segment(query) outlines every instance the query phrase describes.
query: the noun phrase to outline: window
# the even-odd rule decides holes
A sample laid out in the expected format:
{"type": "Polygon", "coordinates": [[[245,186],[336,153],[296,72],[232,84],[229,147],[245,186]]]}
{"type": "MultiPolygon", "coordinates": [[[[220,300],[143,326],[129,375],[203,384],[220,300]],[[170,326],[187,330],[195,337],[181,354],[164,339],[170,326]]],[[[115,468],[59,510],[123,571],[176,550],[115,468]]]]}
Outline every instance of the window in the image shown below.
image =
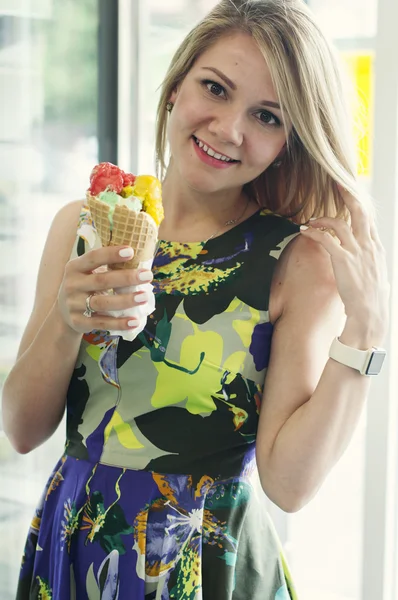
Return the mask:
{"type": "MultiPolygon", "coordinates": [[[[83,195],[89,172],[98,159],[97,102],[98,59],[97,54],[98,1],[92,0],[0,0],[0,389],[17,352],[19,341],[32,307],[38,265],[50,223],[60,206],[83,195]]],[[[267,503],[286,551],[301,598],[308,600],[394,600],[398,593],[398,580],[381,594],[379,584],[383,577],[384,560],[391,570],[398,559],[398,522],[386,519],[383,504],[389,502],[391,514],[398,499],[397,444],[385,445],[389,422],[392,431],[398,428],[397,407],[386,408],[390,398],[398,398],[397,389],[381,377],[374,383],[370,407],[364,413],[347,452],[330,475],[316,498],[298,514],[286,515],[271,503],[267,503]],[[387,556],[384,524],[392,524],[387,556]]],[[[387,0],[337,0],[332,4],[326,0],[307,0],[321,24],[340,50],[362,98],[359,139],[363,181],[370,189],[375,184],[386,193],[378,202],[388,204],[388,215],[394,215],[393,198],[398,198],[393,175],[397,173],[398,146],[390,132],[397,132],[398,80],[396,62],[398,48],[393,27],[398,21],[398,5],[387,0]],[[373,79],[379,49],[388,57],[382,43],[391,44],[391,63],[387,64],[389,75],[373,79]],[[372,147],[385,149],[372,156],[372,147]],[[378,114],[373,110],[378,100],[378,114]]],[[[119,166],[141,173],[154,171],[154,129],[159,87],[175,49],[194,23],[216,4],[216,0],[120,0],[119,81],[119,166]]],[[[0,546],[0,599],[13,599],[22,551],[31,516],[48,476],[63,447],[65,429],[61,426],[51,440],[28,456],[16,456],[2,434],[0,421],[0,538],[8,542],[0,546]]],[[[381,227],[392,256],[394,221],[383,216],[381,227]]],[[[389,360],[396,365],[396,349],[389,360]]]]}
{"type": "MultiPolygon", "coordinates": [[[[0,289],[0,388],[15,358],[21,335],[32,308],[38,265],[51,221],[61,206],[82,196],[87,186],[88,173],[97,161],[97,0],[37,0],[29,2],[22,0],[0,0],[0,289]]],[[[4,542],[0,549],[0,597],[4,600],[14,599],[20,562],[31,517],[57,456],[61,456],[64,440],[64,430],[62,426],[49,442],[28,456],[16,456],[2,433],[0,420],[0,537],[4,542]]]]}

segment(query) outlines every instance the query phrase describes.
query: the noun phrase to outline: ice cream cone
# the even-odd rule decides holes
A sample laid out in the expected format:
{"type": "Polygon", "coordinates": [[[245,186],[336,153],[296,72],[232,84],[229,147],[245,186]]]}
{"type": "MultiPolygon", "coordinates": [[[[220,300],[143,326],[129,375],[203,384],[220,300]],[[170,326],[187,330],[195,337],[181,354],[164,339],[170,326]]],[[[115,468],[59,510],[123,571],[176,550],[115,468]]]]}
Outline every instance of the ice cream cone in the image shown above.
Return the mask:
{"type": "Polygon", "coordinates": [[[110,206],[100,200],[94,196],[87,192],[86,196],[89,209],[95,225],[95,227],[100,238],[103,246],[107,246],[110,244],[111,236],[111,231],[109,218],[110,206]]]}
{"type": "Polygon", "coordinates": [[[138,213],[129,209],[125,206],[120,206],[116,205],[113,217],[113,225],[110,245],[116,246],[127,245],[133,248],[135,253],[132,259],[126,262],[109,265],[110,269],[115,269],[138,268],[140,262],[149,260],[154,258],[157,241],[157,235],[158,229],[154,220],[150,215],[142,211],[138,213]]]}
{"type": "Polygon", "coordinates": [[[123,205],[116,205],[113,216],[113,225],[111,231],[109,219],[109,206],[88,193],[87,198],[89,207],[97,230],[103,246],[121,246],[126,245],[132,247],[135,253],[132,259],[126,262],[108,265],[110,269],[115,269],[138,268],[140,262],[149,260],[154,258],[156,248],[158,229],[156,224],[152,217],[143,211],[138,213],[123,205]]]}

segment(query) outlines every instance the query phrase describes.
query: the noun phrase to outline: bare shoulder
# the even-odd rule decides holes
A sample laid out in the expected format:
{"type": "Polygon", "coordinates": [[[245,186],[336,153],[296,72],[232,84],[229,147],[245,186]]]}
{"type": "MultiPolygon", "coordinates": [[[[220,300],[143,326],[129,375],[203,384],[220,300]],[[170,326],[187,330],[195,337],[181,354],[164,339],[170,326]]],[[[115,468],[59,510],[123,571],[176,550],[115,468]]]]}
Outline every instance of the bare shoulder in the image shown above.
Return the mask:
{"type": "Polygon", "coordinates": [[[308,302],[313,306],[331,302],[335,303],[340,301],[336,285],[330,257],[324,248],[312,240],[299,235],[286,247],[282,254],[275,269],[271,288],[270,307],[270,318],[273,323],[280,319],[287,310],[293,310],[303,302],[308,302]]]}
{"type": "Polygon", "coordinates": [[[76,232],[79,218],[84,201],[78,200],[67,204],[58,211],[53,220],[48,234],[42,255],[38,273],[35,298],[32,312],[21,341],[18,356],[22,354],[32,342],[57,298],[60,285],[63,279],[65,267],[70,258],[76,236],[76,232]]]}

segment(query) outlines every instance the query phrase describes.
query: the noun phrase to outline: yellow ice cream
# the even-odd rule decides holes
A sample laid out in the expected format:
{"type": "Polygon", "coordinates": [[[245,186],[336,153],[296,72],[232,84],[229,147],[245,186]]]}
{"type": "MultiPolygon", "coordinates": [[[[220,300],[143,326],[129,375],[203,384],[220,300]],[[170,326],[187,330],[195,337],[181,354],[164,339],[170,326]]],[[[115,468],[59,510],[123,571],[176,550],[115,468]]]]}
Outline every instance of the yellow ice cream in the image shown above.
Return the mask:
{"type": "Polygon", "coordinates": [[[162,196],[161,183],[156,177],[149,175],[137,175],[133,188],[133,195],[142,198],[143,202],[143,211],[147,212],[154,220],[158,227],[159,226],[164,217],[164,213],[162,203],[162,196]]]}

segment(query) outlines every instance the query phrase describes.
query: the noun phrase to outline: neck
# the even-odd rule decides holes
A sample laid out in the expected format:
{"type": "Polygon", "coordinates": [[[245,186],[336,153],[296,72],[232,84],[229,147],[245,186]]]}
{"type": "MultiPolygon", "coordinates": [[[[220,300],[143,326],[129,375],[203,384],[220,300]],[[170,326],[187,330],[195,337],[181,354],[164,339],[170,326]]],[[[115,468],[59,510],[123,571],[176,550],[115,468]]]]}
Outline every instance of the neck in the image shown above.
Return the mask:
{"type": "Polygon", "coordinates": [[[162,185],[162,192],[165,217],[162,229],[177,231],[181,229],[188,230],[203,228],[215,229],[224,225],[227,221],[239,218],[248,203],[248,199],[240,188],[235,190],[227,190],[220,192],[205,194],[185,185],[175,184],[172,177],[167,175],[162,185]]]}

